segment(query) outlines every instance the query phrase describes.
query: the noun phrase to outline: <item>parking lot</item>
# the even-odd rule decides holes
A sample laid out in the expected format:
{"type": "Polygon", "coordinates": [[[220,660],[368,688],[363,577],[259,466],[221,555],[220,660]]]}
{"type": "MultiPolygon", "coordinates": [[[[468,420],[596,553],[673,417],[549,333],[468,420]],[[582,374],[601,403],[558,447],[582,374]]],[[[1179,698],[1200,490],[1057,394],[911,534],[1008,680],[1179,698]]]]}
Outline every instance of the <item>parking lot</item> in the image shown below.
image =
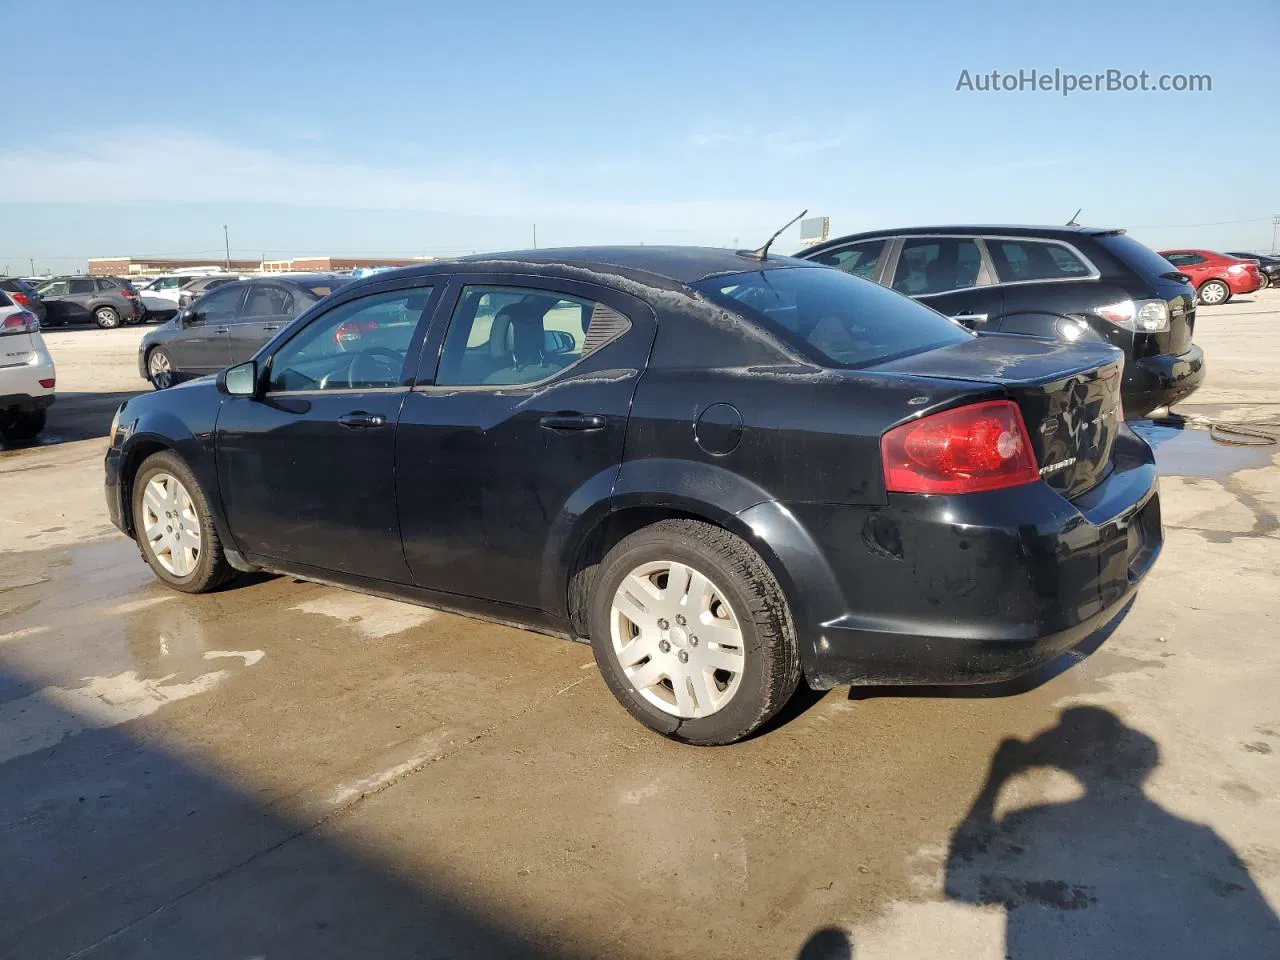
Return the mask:
{"type": "MultiPolygon", "coordinates": [[[[91,957],[797,957],[1275,956],[1280,940],[1280,724],[1276,570],[1280,568],[1280,448],[1216,445],[1205,429],[1140,426],[1160,460],[1166,549],[1130,611],[1094,651],[1011,688],[938,691],[846,688],[801,697],[763,734],[731,748],[691,749],[650,734],[615,704],[583,645],[285,578],[247,577],[220,594],[185,596],[158,586],[135,546],[107,523],[100,468],[110,419],[120,400],[141,389],[135,351],[145,328],[49,330],[59,394],[40,446],[0,451],[0,944],[3,958],[91,957]],[[1004,817],[1008,836],[993,836],[992,816],[1004,817]]],[[[1209,362],[1208,382],[1179,413],[1220,420],[1280,423],[1280,291],[1270,289],[1199,310],[1195,335],[1209,362]]]]}

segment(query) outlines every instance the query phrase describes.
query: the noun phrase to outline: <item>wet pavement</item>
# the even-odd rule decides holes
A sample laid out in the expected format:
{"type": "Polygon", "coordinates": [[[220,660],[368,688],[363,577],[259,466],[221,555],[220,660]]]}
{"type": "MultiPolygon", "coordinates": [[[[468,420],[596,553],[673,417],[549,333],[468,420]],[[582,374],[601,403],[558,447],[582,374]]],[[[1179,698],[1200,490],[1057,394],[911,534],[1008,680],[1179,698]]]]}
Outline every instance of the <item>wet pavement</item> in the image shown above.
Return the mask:
{"type": "MultiPolygon", "coordinates": [[[[98,440],[73,441],[0,455],[0,958],[588,957],[1127,957],[1280,957],[1280,720],[1277,633],[1280,477],[1273,453],[1225,463],[1191,431],[1159,439],[1167,549],[1133,606],[1093,652],[1013,691],[839,690],[800,698],[765,734],[732,748],[698,749],[672,744],[639,728],[608,695],[586,646],[285,578],[247,578],[220,594],[190,598],[157,585],[131,542],[104,526],[98,440]]],[[[1209,355],[1214,329],[1206,316],[1196,330],[1209,355]]],[[[1222,416],[1249,414],[1233,399],[1222,416]]]]}

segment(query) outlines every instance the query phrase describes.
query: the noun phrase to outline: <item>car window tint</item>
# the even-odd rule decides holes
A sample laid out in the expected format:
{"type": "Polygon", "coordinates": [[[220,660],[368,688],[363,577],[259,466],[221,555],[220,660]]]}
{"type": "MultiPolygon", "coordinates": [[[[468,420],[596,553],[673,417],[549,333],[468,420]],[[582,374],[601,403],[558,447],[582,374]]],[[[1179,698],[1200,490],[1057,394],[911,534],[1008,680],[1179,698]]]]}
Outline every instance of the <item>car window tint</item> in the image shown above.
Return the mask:
{"type": "Polygon", "coordinates": [[[711,278],[693,286],[746,319],[772,332],[824,364],[845,367],[862,366],[968,339],[973,336],[958,324],[927,307],[879,285],[837,271],[807,268],[779,268],[711,278]]]}
{"type": "Polygon", "coordinates": [[[444,341],[435,383],[450,386],[498,386],[525,385],[549,379],[625,331],[630,323],[614,309],[588,299],[538,289],[501,286],[467,286],[461,294],[444,341]]]}
{"type": "Polygon", "coordinates": [[[242,288],[234,288],[215,291],[197,300],[192,307],[197,318],[205,324],[222,324],[234,322],[242,293],[242,288]]]}
{"type": "Polygon", "coordinates": [[[887,239],[876,239],[853,244],[834,250],[829,250],[815,255],[811,258],[814,262],[836,267],[852,275],[866,279],[874,279],[882,254],[887,243],[887,239]]]}
{"type": "Polygon", "coordinates": [[[1176,266],[1181,265],[1193,265],[1206,262],[1206,258],[1198,254],[1189,252],[1183,252],[1181,253],[1171,253],[1166,255],[1165,259],[1176,266]]]}
{"type": "Polygon", "coordinates": [[[1029,240],[1005,240],[988,238],[986,242],[1000,280],[1006,282],[1037,280],[1064,279],[1088,276],[1091,272],[1088,266],[1071,250],[1059,244],[1029,240]]]}
{"type": "Polygon", "coordinates": [[[294,296],[283,288],[272,285],[259,284],[251,287],[243,313],[246,318],[292,315],[294,296]]]}
{"type": "Polygon", "coordinates": [[[93,280],[87,279],[74,279],[68,282],[68,292],[72,295],[91,293],[94,291],[93,280]]]}
{"type": "Polygon", "coordinates": [[[285,391],[392,387],[400,384],[408,350],[415,330],[429,302],[432,287],[417,288],[375,294],[344,303],[323,314],[284,345],[271,361],[270,391],[285,391]]]}
{"type": "Polygon", "coordinates": [[[893,280],[893,289],[912,296],[926,295],[977,286],[982,264],[978,246],[974,240],[962,238],[909,238],[904,241],[893,280]]]}
{"type": "Polygon", "coordinates": [[[38,288],[38,292],[43,296],[55,296],[66,295],[68,291],[68,282],[63,280],[45,282],[38,288]]]}

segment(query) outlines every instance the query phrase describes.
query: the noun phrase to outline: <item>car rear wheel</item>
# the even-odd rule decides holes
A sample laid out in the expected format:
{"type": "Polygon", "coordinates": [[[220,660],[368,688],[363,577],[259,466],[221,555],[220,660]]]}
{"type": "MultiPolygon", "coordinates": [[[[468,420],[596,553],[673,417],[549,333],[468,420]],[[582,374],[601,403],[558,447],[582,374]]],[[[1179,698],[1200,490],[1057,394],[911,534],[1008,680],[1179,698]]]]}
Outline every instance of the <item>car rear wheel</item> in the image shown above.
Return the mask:
{"type": "Polygon", "coordinates": [[[46,424],[46,411],[40,410],[7,414],[0,414],[0,434],[7,442],[25,442],[35,439],[43,430],[46,424]]]}
{"type": "Polygon", "coordinates": [[[1216,305],[1226,303],[1231,298],[1231,290],[1225,282],[1218,280],[1209,280],[1199,288],[1199,298],[1201,303],[1207,305],[1216,305]]]}
{"type": "Polygon", "coordinates": [[[147,357],[147,368],[149,378],[155,389],[160,390],[166,389],[173,385],[174,375],[171,359],[163,348],[157,347],[151,350],[147,357]]]}
{"type": "Polygon", "coordinates": [[[667,520],[639,530],[619,542],[602,561],[589,598],[590,635],[596,661],[613,694],[640,722],[671,738],[692,744],[713,745],[732,743],[747,736],[773,716],[790,699],[800,679],[798,647],[786,600],[778,583],[761,558],[744,540],[725,530],[699,521],[667,520]]]}
{"type": "Polygon", "coordinates": [[[100,328],[107,329],[118,327],[121,321],[119,313],[112,307],[107,306],[100,306],[94,312],[94,319],[96,323],[100,328]]]}
{"type": "Polygon", "coordinates": [[[164,451],[150,456],[137,471],[132,487],[132,507],[135,535],[144,558],[162,581],[183,592],[200,593],[216,590],[231,580],[235,572],[225,558],[205,494],[186,464],[172,452],[164,451]]]}

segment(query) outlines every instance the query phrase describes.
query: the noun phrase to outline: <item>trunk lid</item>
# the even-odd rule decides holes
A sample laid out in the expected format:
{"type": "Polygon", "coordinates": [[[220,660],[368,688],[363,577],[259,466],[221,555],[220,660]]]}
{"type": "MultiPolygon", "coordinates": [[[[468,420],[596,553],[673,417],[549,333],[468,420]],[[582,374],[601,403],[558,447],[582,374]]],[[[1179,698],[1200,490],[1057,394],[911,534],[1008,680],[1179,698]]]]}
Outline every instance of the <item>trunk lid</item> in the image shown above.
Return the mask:
{"type": "Polygon", "coordinates": [[[1105,344],[1070,344],[1025,336],[992,334],[879,365],[873,369],[889,372],[997,384],[1020,408],[1044,482],[1068,498],[1083,494],[1104,478],[1111,469],[1112,449],[1121,420],[1120,394],[1124,353],[1105,344]]]}

